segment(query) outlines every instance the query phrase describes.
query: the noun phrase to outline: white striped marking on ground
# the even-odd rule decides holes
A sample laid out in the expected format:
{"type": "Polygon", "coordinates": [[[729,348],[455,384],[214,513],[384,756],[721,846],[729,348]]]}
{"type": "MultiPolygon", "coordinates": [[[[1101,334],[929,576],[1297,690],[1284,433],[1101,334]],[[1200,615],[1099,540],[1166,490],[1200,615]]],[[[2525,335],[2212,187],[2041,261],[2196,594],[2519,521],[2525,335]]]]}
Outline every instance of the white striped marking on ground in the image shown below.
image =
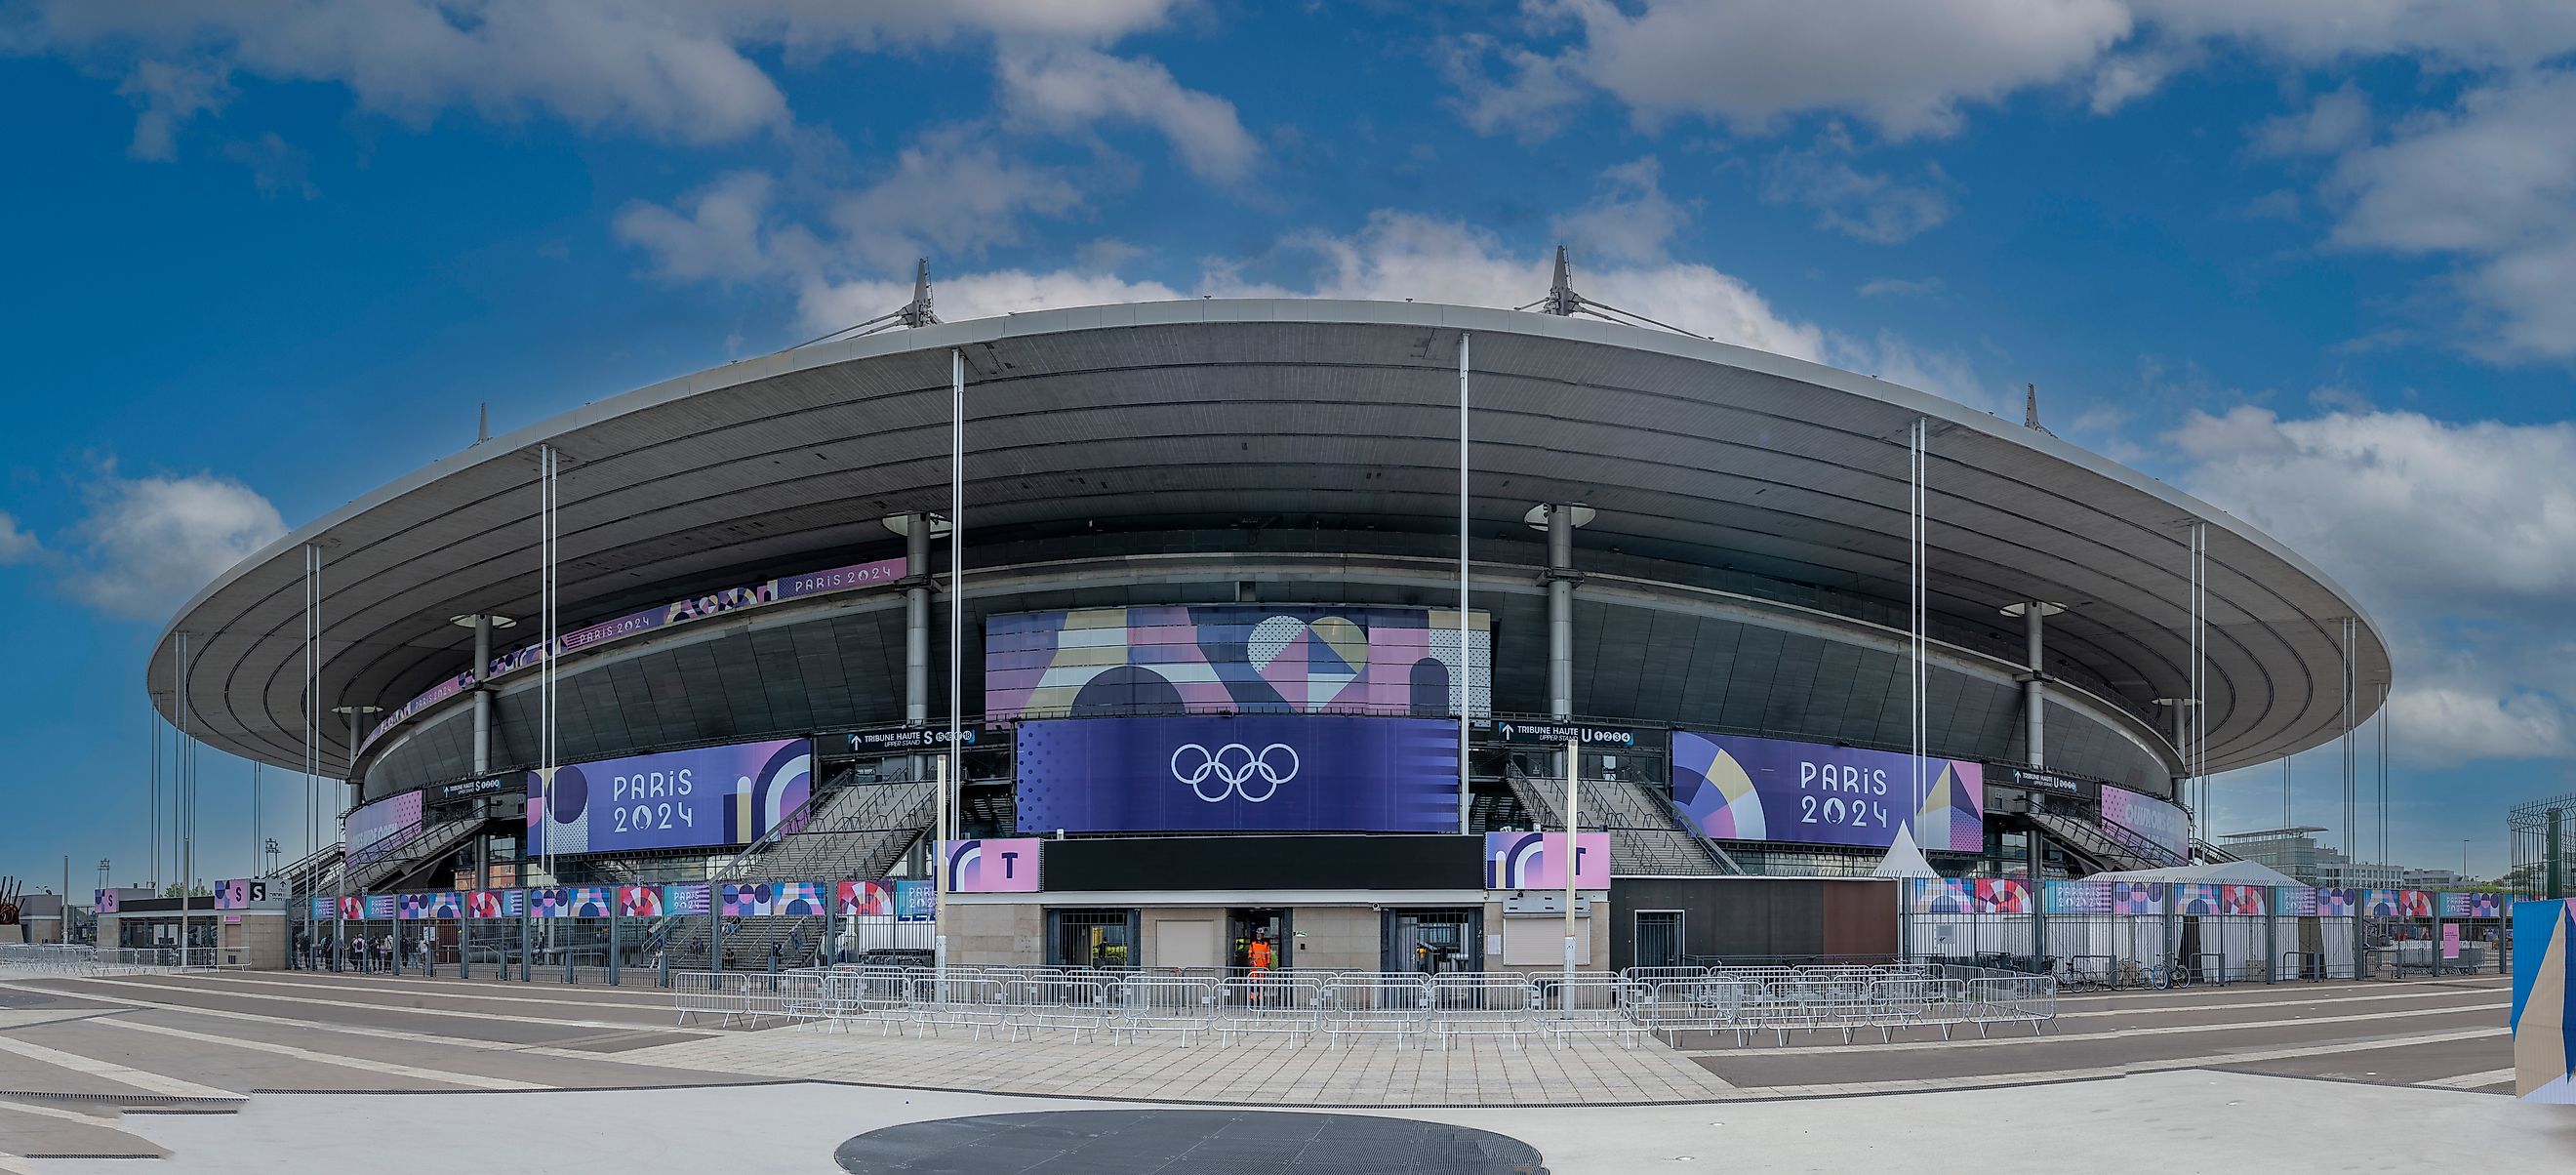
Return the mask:
{"type": "Polygon", "coordinates": [[[2120,1065],[2079,1069],[2044,1070],[1877,1082],[1741,1087],[1745,1095],[1756,1097],[1794,1097],[1827,1094],[1876,1094],[1937,1091],[2114,1078],[2146,1073],[2206,1068],[2218,1068],[2342,1053],[2415,1046],[2510,1035],[2509,1028],[2496,1027],[2412,1036],[2124,1063],[2120,1065]]]}
{"type": "MultiPolygon", "coordinates": [[[[561,1048],[435,1035],[399,1030],[301,1019],[154,1001],[130,997],[102,997],[113,999],[129,1008],[144,1008],[186,1015],[271,1024],[373,1038],[431,1044],[479,1051],[524,1053],[591,1062],[623,1063],[624,1054],[601,1054],[561,1048]]],[[[705,1039],[704,1034],[692,1034],[694,1039],[705,1039]]],[[[15,985],[0,983],[1,988],[15,985]]]]}
{"type": "MultiPolygon", "coordinates": [[[[2311,1025],[2338,1024],[2509,1009],[2510,1002],[2265,1021],[2132,1028],[2088,1033],[2024,1034],[2028,1021],[2001,1022],[1993,1026],[2008,1034],[1974,1039],[1932,1040],[1885,1043],[1856,1041],[1850,1044],[1802,1046],[1750,1046],[1715,1049],[1681,1050],[1684,1056],[1751,1058],[2010,1046],[2051,1043],[2090,1041],[2141,1036],[2252,1030],[2311,1025]]],[[[1776,1029],[1754,1029],[1756,1036],[1776,1029]]],[[[1840,1029],[1815,1029],[1836,1033],[1840,1029]]],[[[1791,1032],[1810,1031],[1792,1027],[1791,1032]]]]}
{"type": "MultiPolygon", "coordinates": [[[[342,1001],[197,987],[181,987],[116,979],[82,977],[75,982],[147,989],[169,995],[198,994],[222,998],[259,1000],[345,1008],[401,1015],[420,1015],[467,1019],[480,1022],[503,1021],[539,1025],[629,1031],[667,1032],[693,1036],[722,1035],[716,1032],[625,1022],[549,1018],[460,1011],[434,1008],[413,1008],[374,1003],[342,1001]]],[[[133,1002],[120,997],[108,996],[121,1002],[133,1002]]]]}
{"type": "Polygon", "coordinates": [[[114,1018],[103,1018],[95,1022],[102,1025],[296,1058],[301,1060],[382,1074],[428,1080],[482,1089],[519,1091],[550,1089],[555,1087],[538,1083],[445,1070],[425,1068],[358,1057],[324,1053],[289,1045],[199,1032],[114,1018]]]}
{"type": "Polygon", "coordinates": [[[2458,1089],[2477,1089],[2515,1081],[2517,1074],[2514,1068],[2500,1069],[2420,1081],[2414,1084],[2431,1087],[2458,1089]]]}
{"type": "Polygon", "coordinates": [[[2325,1007],[2330,1005],[2368,1003],[2390,1000],[2449,997],[2472,998],[2488,994],[2486,989],[2453,989],[2393,991],[2380,995],[2250,1001],[2238,1000],[2185,1003],[2162,1001],[2152,1004],[2084,1011],[2064,1011],[2070,1000],[2060,997],[2058,1019],[2138,1015],[2171,1015],[2245,1008],[2293,1007],[2325,1007]]]}
{"type": "Polygon", "coordinates": [[[329,976],[318,973],[274,973],[270,974],[313,974],[316,978],[297,980],[249,977],[240,973],[197,973],[177,977],[230,985],[253,985],[329,993],[407,992],[416,996],[441,996],[488,1001],[555,1005],[582,1004],[655,1012],[669,1011],[668,992],[658,988],[521,984],[506,986],[510,981],[428,979],[415,976],[329,976]],[[549,998],[499,993],[511,991],[549,990],[581,994],[577,997],[549,998]]]}
{"type": "Polygon", "coordinates": [[[2266,983],[2256,980],[2161,989],[2149,988],[2106,990],[2089,988],[2060,992],[2060,1005],[2071,1003],[2130,1002],[2186,1003],[2200,999],[2214,1005],[2229,1002],[2208,997],[2241,994],[2268,994],[2297,991],[2312,993],[2317,1000],[2393,998],[2412,994],[2433,995],[2510,988],[2510,977],[2481,976],[2397,982],[2385,981],[2336,981],[2322,984],[2295,980],[2266,983]]]}
{"type": "Polygon", "coordinates": [[[5,1172],[9,1175],[37,1175],[33,1167],[26,1165],[22,1157],[0,1150],[0,1172],[5,1172]]]}
{"type": "Polygon", "coordinates": [[[124,1084],[153,1094],[205,1100],[244,1101],[245,1095],[131,1068],[110,1062],[53,1049],[7,1036],[0,1036],[0,1049],[66,1069],[124,1084]]]}

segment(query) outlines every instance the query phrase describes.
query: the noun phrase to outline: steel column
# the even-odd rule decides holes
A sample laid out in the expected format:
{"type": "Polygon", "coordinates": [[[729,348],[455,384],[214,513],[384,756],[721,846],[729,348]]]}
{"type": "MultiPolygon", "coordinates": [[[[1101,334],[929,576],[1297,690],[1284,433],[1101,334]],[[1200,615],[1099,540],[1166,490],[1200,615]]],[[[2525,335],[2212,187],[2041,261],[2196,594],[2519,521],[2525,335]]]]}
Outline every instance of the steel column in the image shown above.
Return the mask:
{"type": "Polygon", "coordinates": [[[2044,739],[2043,631],[2046,606],[2035,600],[2024,605],[2026,660],[2029,676],[2023,685],[2026,735],[2026,758],[2035,766],[2046,766],[2044,739]]]}
{"type": "Polygon", "coordinates": [[[1573,626],[1571,614],[1571,593],[1575,576],[1572,560],[1574,519],[1572,506],[1559,503],[1547,505],[1547,588],[1549,636],[1549,696],[1551,717],[1561,722],[1572,718],[1572,660],[1573,626]]]}
{"type": "Polygon", "coordinates": [[[479,614],[474,617],[474,657],[470,668],[476,680],[473,710],[473,769],[478,775],[489,771],[492,707],[492,696],[488,683],[490,673],[492,616],[479,614]]]}

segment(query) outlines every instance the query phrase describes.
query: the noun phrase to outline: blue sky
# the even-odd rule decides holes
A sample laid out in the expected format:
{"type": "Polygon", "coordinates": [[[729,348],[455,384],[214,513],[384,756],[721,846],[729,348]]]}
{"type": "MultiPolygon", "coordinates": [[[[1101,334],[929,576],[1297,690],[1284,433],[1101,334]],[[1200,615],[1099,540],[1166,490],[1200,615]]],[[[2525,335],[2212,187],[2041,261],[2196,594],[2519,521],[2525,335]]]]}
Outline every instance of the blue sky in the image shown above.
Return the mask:
{"type": "MultiPolygon", "coordinates": [[[[2499,870],[2506,804],[2576,789],[2576,662],[2562,617],[2576,576],[2576,429],[2568,424],[2576,301],[2576,11],[2561,4],[2432,0],[1957,0],[1259,4],[1221,0],[961,4],[208,0],[174,22],[160,4],[0,0],[0,140],[12,429],[0,430],[0,571],[19,668],[0,684],[0,872],[89,885],[102,855],[122,881],[146,872],[144,651],[175,603],[223,566],[294,524],[471,441],[478,401],[502,431],[628,387],[796,342],[899,303],[913,256],[932,259],[944,317],[1109,300],[1274,291],[1517,305],[1543,293],[1548,246],[1569,241],[1585,293],[1707,335],[1818,359],[2010,413],[2034,381],[2053,429],[2250,517],[2361,593],[2398,649],[2392,857],[2499,870]]],[[[251,851],[247,764],[204,756],[200,871],[235,876],[251,851]]],[[[2219,782],[2222,829],[2278,823],[2280,768],[2219,782]]],[[[2337,822],[2333,748],[2292,767],[2298,821],[2337,822]]],[[[299,851],[301,783],[270,774],[271,835],[299,851]]]]}

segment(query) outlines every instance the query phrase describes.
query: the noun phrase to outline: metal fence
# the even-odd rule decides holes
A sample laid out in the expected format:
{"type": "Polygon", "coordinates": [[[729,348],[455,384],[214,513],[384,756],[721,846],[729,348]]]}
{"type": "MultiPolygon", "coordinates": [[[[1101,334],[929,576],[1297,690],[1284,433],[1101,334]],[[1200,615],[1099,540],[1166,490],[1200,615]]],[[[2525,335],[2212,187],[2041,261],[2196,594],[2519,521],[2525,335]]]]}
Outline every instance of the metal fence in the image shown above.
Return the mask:
{"type": "Polygon", "coordinates": [[[186,970],[220,970],[219,947],[105,948],[75,944],[0,945],[0,977],[53,976],[99,977],[186,970]]]}
{"type": "Polygon", "coordinates": [[[669,977],[673,1008],[682,1025],[711,1018],[720,1026],[786,1023],[805,1028],[936,1034],[963,1030],[972,1038],[1025,1039],[1043,1032],[1122,1042],[1152,1038],[1230,1045],[1257,1037],[1332,1045],[1365,1042],[1448,1047],[1461,1040],[1490,1040],[1516,1048],[1593,1037],[1633,1047],[1644,1036],[1726,1032],[1745,1045],[1764,1033],[1785,1044],[1795,1033],[1829,1033],[1849,1042],[1865,1031],[1890,1041],[1899,1030],[1937,1031],[1947,1040],[1959,1026],[2043,1028],[2057,1014],[2055,978],[1928,962],[1878,965],[1667,967],[1619,973],[1579,973],[1569,982],[1561,972],[1186,974],[1047,967],[841,967],[762,974],[676,972],[669,977]]]}

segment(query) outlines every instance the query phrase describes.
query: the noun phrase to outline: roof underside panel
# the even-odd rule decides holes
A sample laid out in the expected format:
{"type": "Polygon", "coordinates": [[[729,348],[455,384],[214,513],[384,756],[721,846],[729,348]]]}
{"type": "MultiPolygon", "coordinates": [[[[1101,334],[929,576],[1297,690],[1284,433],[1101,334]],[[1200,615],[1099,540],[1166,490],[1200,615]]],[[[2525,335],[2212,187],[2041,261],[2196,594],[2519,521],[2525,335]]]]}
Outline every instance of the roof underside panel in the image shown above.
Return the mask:
{"type": "MultiPolygon", "coordinates": [[[[1515,533],[1532,502],[1583,501],[1599,511],[1577,548],[1643,564],[1748,576],[1781,601],[1901,618],[1907,594],[1906,431],[1917,417],[1932,420],[1927,488],[1932,626],[1963,645],[2018,648],[2002,606],[2033,597],[2069,605],[2049,626],[2049,670],[2139,714],[2189,689],[2188,527],[2209,523],[2208,757],[2214,770],[2258,762],[2325,741],[2340,728],[2341,620],[2359,611],[2315,570],[2237,521],[2068,445],[1895,385],[1715,343],[1600,324],[1430,305],[1251,301],[1086,309],[923,328],[739,363],[606,401],[459,455],[374,493],[238,567],[194,600],[165,636],[149,679],[165,713],[173,713],[171,642],[183,630],[192,642],[191,727],[215,747],[289,765],[303,756],[303,543],[322,551],[323,705],[394,705],[465,667],[470,636],[448,618],[478,611],[533,618],[538,577],[536,447],[563,452],[560,599],[572,625],[734,580],[901,553],[883,516],[947,506],[951,348],[966,356],[967,552],[1037,534],[1258,527],[1280,520],[1416,536],[1425,553],[1445,553],[1456,522],[1458,338],[1473,330],[1472,507],[1479,536],[1515,533]]],[[[2364,621],[2352,652],[2366,716],[2389,672],[2384,645],[2364,621]]],[[[1603,698],[1674,688],[1669,680],[1602,681],[1603,698]]],[[[325,765],[345,762],[346,726],[324,722],[325,765]]],[[[534,639],[522,626],[500,648],[534,639]]]]}

